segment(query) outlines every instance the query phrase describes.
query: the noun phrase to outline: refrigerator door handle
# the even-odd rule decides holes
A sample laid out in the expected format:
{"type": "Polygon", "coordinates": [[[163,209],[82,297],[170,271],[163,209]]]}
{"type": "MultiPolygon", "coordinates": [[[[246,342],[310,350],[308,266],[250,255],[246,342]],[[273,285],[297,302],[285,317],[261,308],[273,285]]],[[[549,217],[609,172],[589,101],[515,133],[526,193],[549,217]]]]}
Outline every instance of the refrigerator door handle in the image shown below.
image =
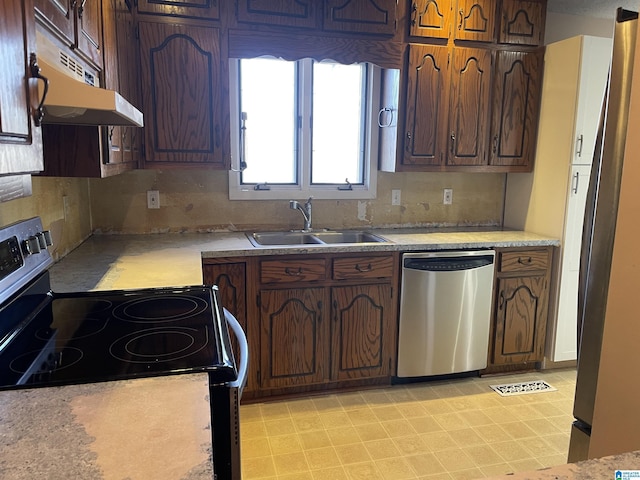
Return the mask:
{"type": "Polygon", "coordinates": [[[578,193],[579,181],[579,172],[576,172],[573,177],[572,180],[572,186],[571,190],[574,195],[578,193]]]}
{"type": "Polygon", "coordinates": [[[584,137],[583,134],[580,134],[577,139],[577,146],[576,153],[579,159],[580,157],[581,159],[583,146],[584,141],[584,137]]]}

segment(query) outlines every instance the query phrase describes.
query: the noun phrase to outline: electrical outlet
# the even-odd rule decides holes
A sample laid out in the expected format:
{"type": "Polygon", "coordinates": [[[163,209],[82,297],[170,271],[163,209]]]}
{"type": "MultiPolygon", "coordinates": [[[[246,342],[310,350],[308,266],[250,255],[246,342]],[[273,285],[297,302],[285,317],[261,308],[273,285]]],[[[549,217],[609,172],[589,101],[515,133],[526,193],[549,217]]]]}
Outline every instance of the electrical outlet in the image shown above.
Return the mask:
{"type": "Polygon", "coordinates": [[[401,190],[399,189],[393,189],[392,191],[391,200],[391,204],[396,206],[401,205],[401,190]]]}
{"type": "Polygon", "coordinates": [[[443,204],[446,205],[452,205],[453,189],[449,188],[445,188],[443,192],[443,204]]]}
{"type": "Polygon", "coordinates": [[[147,191],[147,205],[148,209],[158,209],[160,208],[160,204],[159,191],[155,190],[149,190],[151,191],[147,191]]]}

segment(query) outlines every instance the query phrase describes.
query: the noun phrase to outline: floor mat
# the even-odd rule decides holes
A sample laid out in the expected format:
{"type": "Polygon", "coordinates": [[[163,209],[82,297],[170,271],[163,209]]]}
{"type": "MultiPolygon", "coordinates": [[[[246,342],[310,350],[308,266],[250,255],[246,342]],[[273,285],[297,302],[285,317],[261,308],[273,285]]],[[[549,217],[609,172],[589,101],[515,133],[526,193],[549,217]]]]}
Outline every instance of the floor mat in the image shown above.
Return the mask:
{"type": "Polygon", "coordinates": [[[490,387],[500,395],[505,396],[519,395],[533,393],[554,391],[558,390],[546,382],[541,380],[535,380],[533,381],[521,382],[508,384],[490,385],[490,387]]]}

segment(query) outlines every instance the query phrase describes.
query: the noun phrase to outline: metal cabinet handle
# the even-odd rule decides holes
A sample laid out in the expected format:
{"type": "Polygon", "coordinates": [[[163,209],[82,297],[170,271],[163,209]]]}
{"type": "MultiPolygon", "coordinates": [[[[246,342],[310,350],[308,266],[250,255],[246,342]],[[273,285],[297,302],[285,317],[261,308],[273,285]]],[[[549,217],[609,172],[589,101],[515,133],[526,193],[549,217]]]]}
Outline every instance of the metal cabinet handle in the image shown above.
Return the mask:
{"type": "Polygon", "coordinates": [[[579,172],[575,172],[577,173],[573,176],[572,182],[573,184],[571,189],[573,194],[577,194],[578,193],[579,179],[579,172]]]}
{"type": "Polygon", "coordinates": [[[408,132],[406,133],[405,150],[408,152],[412,151],[411,150],[411,141],[412,137],[410,132],[408,132]]]}
{"type": "Polygon", "coordinates": [[[372,266],[370,263],[363,267],[361,267],[359,263],[355,265],[355,269],[359,272],[367,272],[372,271],[372,266]]]}
{"type": "Polygon", "coordinates": [[[81,19],[82,19],[84,11],[84,8],[87,0],[82,0],[82,1],[79,7],[78,8],[78,18],[81,19]]]}
{"type": "Polygon", "coordinates": [[[582,153],[583,145],[584,138],[582,134],[580,134],[577,140],[577,150],[576,152],[578,157],[581,158],[582,153]]]}
{"type": "Polygon", "coordinates": [[[300,276],[302,275],[302,271],[301,267],[298,267],[298,270],[287,267],[285,269],[285,274],[291,276],[300,276]]]}
{"type": "Polygon", "coordinates": [[[495,136],[494,134],[492,150],[494,154],[497,152],[498,137],[497,133],[495,136]]]}
{"type": "Polygon", "coordinates": [[[454,155],[455,151],[455,143],[456,139],[455,132],[452,131],[450,136],[451,140],[451,154],[454,155]]]}
{"type": "Polygon", "coordinates": [[[381,128],[391,127],[391,126],[393,122],[393,109],[386,107],[380,109],[378,113],[378,126],[381,128]],[[387,123],[385,124],[384,125],[381,121],[382,114],[385,112],[389,112],[389,119],[387,123]]]}
{"type": "Polygon", "coordinates": [[[35,126],[41,126],[42,120],[45,116],[43,107],[48,93],[49,85],[49,79],[41,74],[41,70],[37,62],[37,58],[36,53],[32,52],[30,55],[30,72],[32,78],[36,78],[44,82],[44,89],[43,94],[38,106],[33,113],[35,126]]]}
{"type": "Polygon", "coordinates": [[[465,10],[461,9],[459,10],[460,20],[458,27],[459,30],[463,29],[462,28],[463,23],[464,11],[465,10]]]}
{"type": "Polygon", "coordinates": [[[522,258],[524,257],[520,257],[519,256],[518,261],[519,264],[528,265],[532,263],[532,257],[529,257],[525,259],[522,258]]]}
{"type": "Polygon", "coordinates": [[[417,12],[418,8],[416,2],[414,2],[412,3],[411,12],[411,25],[414,26],[416,25],[417,21],[417,12]]]}
{"type": "Polygon", "coordinates": [[[504,305],[505,301],[504,291],[501,291],[499,297],[499,310],[502,310],[504,305]]]}

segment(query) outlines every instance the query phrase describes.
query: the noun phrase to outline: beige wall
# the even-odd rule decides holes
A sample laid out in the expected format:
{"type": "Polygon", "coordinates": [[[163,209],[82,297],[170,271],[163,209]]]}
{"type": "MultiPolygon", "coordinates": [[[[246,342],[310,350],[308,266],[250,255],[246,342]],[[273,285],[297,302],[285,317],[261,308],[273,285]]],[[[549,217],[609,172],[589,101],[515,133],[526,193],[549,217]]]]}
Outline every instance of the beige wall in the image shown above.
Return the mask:
{"type": "MultiPolygon", "coordinates": [[[[613,18],[608,19],[557,13],[551,12],[547,12],[545,31],[545,44],[551,43],[573,37],[579,35],[588,35],[613,38],[614,22],[613,18]]],[[[612,6],[612,12],[615,11],[616,6],[612,6]]]]}
{"type": "Polygon", "coordinates": [[[44,228],[50,230],[53,236],[54,246],[50,251],[55,259],[61,258],[75,248],[91,234],[91,219],[89,195],[89,182],[85,179],[33,177],[33,196],[14,200],[0,204],[0,225],[6,225],[19,220],[37,216],[41,217],[44,228]],[[65,215],[63,197],[67,197],[67,211],[65,215]]]}
{"type": "MultiPolygon", "coordinates": [[[[269,201],[229,201],[227,172],[200,170],[147,170],[131,172],[107,179],[90,179],[92,226],[95,231],[105,233],[143,233],[193,231],[282,229],[301,228],[303,219],[300,214],[289,209],[287,200],[269,201]],[[161,208],[156,210],[146,209],[146,190],[159,190],[161,208]]],[[[399,173],[378,173],[378,198],[367,201],[341,201],[314,200],[313,223],[315,228],[361,228],[375,226],[469,225],[501,225],[505,174],[399,173]],[[453,205],[445,206],[441,203],[444,187],[454,189],[453,205]],[[402,189],[402,206],[391,206],[391,189],[402,189]]]]}

